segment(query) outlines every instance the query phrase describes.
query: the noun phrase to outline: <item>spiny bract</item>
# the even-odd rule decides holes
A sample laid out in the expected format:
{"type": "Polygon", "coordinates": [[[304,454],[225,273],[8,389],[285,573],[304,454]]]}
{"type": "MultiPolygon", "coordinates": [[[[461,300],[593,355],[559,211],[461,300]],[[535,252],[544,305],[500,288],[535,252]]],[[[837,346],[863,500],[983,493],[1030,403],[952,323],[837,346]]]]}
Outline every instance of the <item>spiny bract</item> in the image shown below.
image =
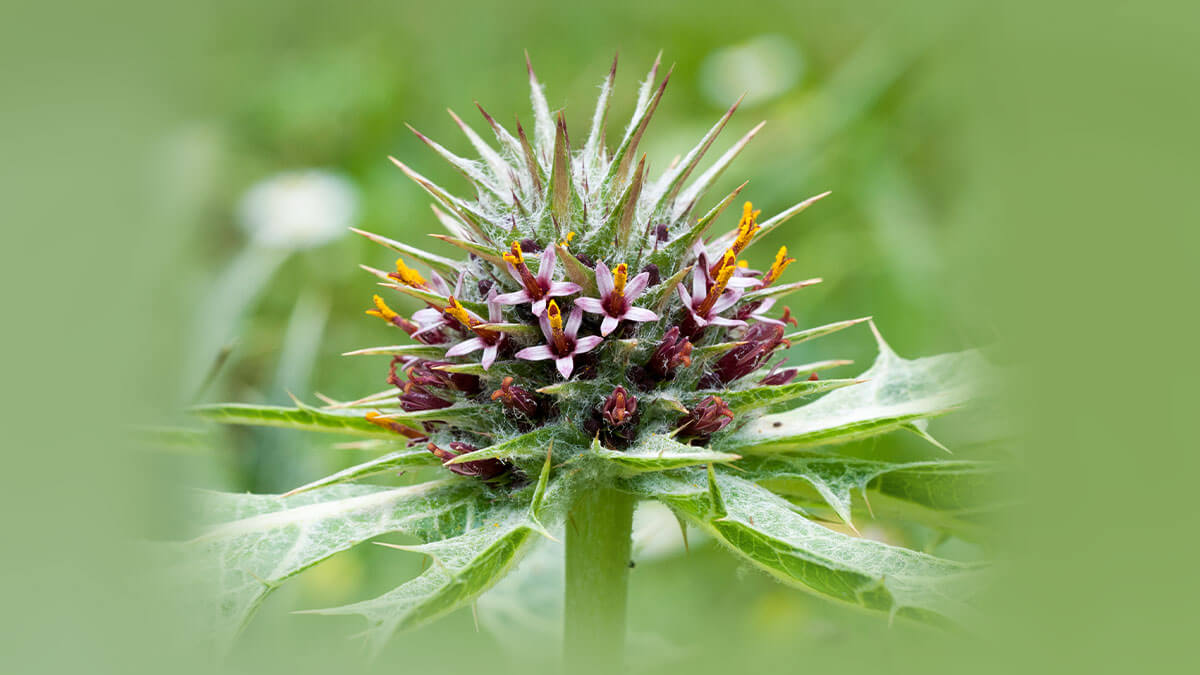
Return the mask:
{"type": "Polygon", "coordinates": [[[736,108],[736,103],[691,150],[653,181],[637,148],[668,81],[657,82],[658,62],[639,90],[634,114],[610,155],[604,125],[615,72],[614,61],[582,148],[573,150],[563,115],[554,119],[531,68],[534,127],[510,133],[483,112],[499,143],[498,151],[455,117],[482,160],[468,160],[421,136],[476,187],[472,198],[455,197],[396,160],[396,164],[435,199],[434,213],[449,232],[435,237],[466,252],[455,261],[376,234],[361,234],[399,253],[394,272],[368,268],[388,291],[417,299],[424,307],[405,317],[377,294],[369,313],[412,337],[404,344],[356,350],[350,354],[390,356],[389,388],[358,400],[292,408],[230,404],[202,406],[198,412],[216,421],[353,434],[372,438],[357,447],[387,452],[281,495],[216,495],[209,510],[219,522],[188,543],[181,558],[198,567],[215,635],[227,643],[272,588],[321,560],[384,533],[405,533],[425,543],[412,548],[438,560],[420,575],[377,598],[319,612],[364,615],[376,649],[396,630],[420,626],[472,601],[508,572],[541,534],[564,523],[570,496],[602,489],[659,501],[748,562],[788,583],[861,608],[942,623],[968,616],[976,567],[862,539],[813,522],[810,513],[852,524],[852,490],[872,490],[906,517],[967,538],[977,536],[976,516],[996,506],[978,486],[995,474],[991,463],[944,460],[898,463],[811,449],[907,428],[927,439],[926,420],[963,406],[982,361],[971,351],[906,361],[895,354],[875,331],[880,356],[859,379],[818,379],[816,371],[849,363],[833,360],[780,369],[780,349],[863,322],[858,319],[789,332],[792,317],[778,299],[818,281],[781,282],[791,261],[783,247],[765,272],[747,269],[738,257],[822,194],[762,222],[749,202],[722,219],[741,187],[702,214],[693,213],[705,192],[759,129],[755,127],[698,176],[698,164],[736,108]],[[434,465],[442,479],[400,488],[356,483],[361,478],[434,465]],[[801,406],[801,398],[826,392],[819,400],[801,406]]]}
{"type": "Polygon", "coordinates": [[[365,419],[424,444],[454,472],[497,484],[519,475],[508,462],[476,450],[547,425],[573,427],[574,447],[586,449],[590,438],[609,450],[622,450],[655,433],[700,446],[754,412],[732,402],[754,388],[788,386],[792,398],[844,385],[846,381],[818,382],[814,369],[778,369],[771,357],[808,331],[787,333],[790,311],[772,312],[779,298],[820,280],[777,283],[792,260],[782,247],[766,272],[748,269],[740,254],[824,194],[813,197],[760,224],[758,212],[746,201],[734,228],[720,236],[704,239],[742,189],[736,189],[700,218],[692,215],[709,187],[761,127],[755,127],[704,173],[692,177],[706,152],[737,107],[736,102],[690,152],[652,180],[644,155],[636,160],[639,143],[664,92],[670,73],[657,84],[658,62],[641,87],[632,119],[611,155],[605,145],[605,121],[616,65],[614,60],[582,148],[573,148],[563,114],[553,119],[533,70],[529,68],[534,117],[532,138],[518,122],[513,136],[480,108],[500,145],[498,152],[454,116],[483,159],[468,161],[413,130],[472,183],[476,193],[469,199],[454,196],[399,161],[391,160],[435,199],[434,212],[449,234],[436,237],[465,251],[467,259],[455,262],[369,232],[359,233],[400,253],[392,273],[367,267],[390,290],[419,299],[426,306],[405,318],[377,294],[368,313],[396,326],[422,345],[365,350],[393,355],[388,382],[396,388],[391,402],[373,401],[365,419]]]}

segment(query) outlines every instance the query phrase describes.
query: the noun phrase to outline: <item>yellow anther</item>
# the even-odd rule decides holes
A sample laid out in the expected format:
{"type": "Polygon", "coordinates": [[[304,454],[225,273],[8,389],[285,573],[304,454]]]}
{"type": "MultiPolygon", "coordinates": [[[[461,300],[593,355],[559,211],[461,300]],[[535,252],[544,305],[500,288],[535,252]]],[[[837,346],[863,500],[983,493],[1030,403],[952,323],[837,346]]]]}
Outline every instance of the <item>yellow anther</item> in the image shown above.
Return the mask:
{"type": "Polygon", "coordinates": [[[733,250],[727,250],[723,256],[722,260],[718,263],[713,284],[709,289],[707,295],[695,311],[701,316],[706,317],[726,288],[728,283],[737,267],[733,250]]]}
{"type": "Polygon", "coordinates": [[[613,272],[613,284],[614,288],[613,293],[618,298],[623,297],[623,293],[627,280],[628,267],[626,263],[620,263],[613,272]]]}
{"type": "Polygon", "coordinates": [[[729,280],[737,267],[733,251],[726,251],[722,259],[720,268],[714,281],[714,288],[718,288],[717,293],[723,292],[729,280]]]}
{"type": "Polygon", "coordinates": [[[770,269],[764,277],[761,286],[764,287],[774,282],[791,263],[795,262],[794,258],[787,257],[787,251],[786,246],[781,246],[770,269]]]}
{"type": "Polygon", "coordinates": [[[391,322],[399,315],[389,307],[379,295],[374,295],[373,299],[376,309],[367,310],[365,314],[378,317],[386,321],[391,322]]]}
{"type": "Polygon", "coordinates": [[[557,334],[563,330],[563,324],[560,309],[555,301],[551,300],[548,304],[547,309],[547,316],[553,333],[557,334]]]}
{"type": "Polygon", "coordinates": [[[413,439],[420,439],[425,438],[424,434],[417,430],[406,426],[388,418],[375,411],[368,411],[365,415],[365,420],[378,426],[413,439]]]}
{"type": "Polygon", "coordinates": [[[479,322],[473,319],[457,299],[452,296],[448,298],[449,302],[444,312],[457,320],[464,326],[468,328],[479,322]]]}
{"type": "Polygon", "coordinates": [[[744,205],[742,218],[739,222],[737,229],[737,236],[731,248],[735,255],[742,252],[760,228],[757,222],[757,218],[760,214],[762,210],[754,210],[751,202],[747,201],[744,205]]]}
{"type": "Polygon", "coordinates": [[[747,268],[749,263],[745,260],[740,260],[738,261],[737,262],[737,267],[742,268],[747,268]]]}
{"type": "Polygon", "coordinates": [[[575,231],[569,231],[563,241],[559,242],[559,245],[565,248],[567,248],[571,242],[572,242],[576,235],[575,231]]]}
{"type": "Polygon", "coordinates": [[[396,276],[403,284],[413,287],[424,287],[427,282],[417,271],[407,266],[401,257],[396,259],[396,276]]]}
{"type": "Polygon", "coordinates": [[[513,265],[519,267],[523,262],[523,253],[519,241],[514,241],[511,246],[510,252],[503,254],[503,259],[513,265]]]}

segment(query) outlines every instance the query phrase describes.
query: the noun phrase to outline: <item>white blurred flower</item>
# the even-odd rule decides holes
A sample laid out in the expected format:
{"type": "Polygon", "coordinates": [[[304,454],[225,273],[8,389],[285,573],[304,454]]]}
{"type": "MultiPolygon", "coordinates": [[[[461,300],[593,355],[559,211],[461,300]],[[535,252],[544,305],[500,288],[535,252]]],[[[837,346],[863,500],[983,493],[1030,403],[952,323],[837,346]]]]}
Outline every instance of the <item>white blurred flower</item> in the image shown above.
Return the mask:
{"type": "Polygon", "coordinates": [[[760,35],[743,43],[715,50],[708,55],[702,65],[700,76],[701,90],[715,106],[726,106],[745,91],[744,105],[752,105],[768,101],[781,95],[799,83],[805,69],[803,56],[793,43],[783,35],[760,35]]]}
{"type": "Polygon", "coordinates": [[[359,204],[358,191],[352,182],[342,175],[319,169],[308,169],[277,174],[254,185],[245,194],[239,207],[239,217],[241,224],[256,244],[267,248],[296,250],[319,246],[342,236],[355,222],[359,204]]]}

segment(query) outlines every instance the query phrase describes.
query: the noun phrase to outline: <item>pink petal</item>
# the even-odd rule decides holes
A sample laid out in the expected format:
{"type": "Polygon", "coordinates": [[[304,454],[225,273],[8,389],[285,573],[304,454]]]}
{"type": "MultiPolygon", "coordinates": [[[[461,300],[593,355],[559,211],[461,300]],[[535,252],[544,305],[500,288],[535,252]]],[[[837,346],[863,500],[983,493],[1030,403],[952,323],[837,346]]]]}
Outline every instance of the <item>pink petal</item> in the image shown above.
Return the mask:
{"type": "Polygon", "coordinates": [[[530,302],[530,298],[528,294],[524,289],[516,292],[502,294],[495,297],[495,301],[501,305],[515,305],[530,302]]]}
{"type": "Polygon", "coordinates": [[[747,322],[740,320],[732,319],[716,316],[714,316],[709,319],[708,323],[714,325],[730,327],[741,326],[746,326],[747,322]]]}
{"type": "Polygon", "coordinates": [[[430,277],[430,284],[434,291],[441,295],[450,295],[450,289],[447,283],[436,271],[432,271],[430,277]]]}
{"type": "Polygon", "coordinates": [[[508,272],[519,284],[523,284],[523,280],[520,274],[515,267],[515,266],[510,263],[506,262],[505,265],[508,272]]]}
{"type": "Polygon", "coordinates": [[[446,351],[446,356],[451,357],[464,355],[486,347],[486,343],[478,337],[474,337],[457,344],[453,346],[446,351]]]}
{"type": "Polygon", "coordinates": [[[516,358],[527,360],[543,360],[555,358],[548,345],[538,345],[523,349],[516,353],[516,358]]]}
{"type": "Polygon", "coordinates": [[[727,287],[732,288],[748,288],[759,284],[761,280],[750,276],[740,276],[736,274],[727,282],[727,287]]]}
{"type": "Polygon", "coordinates": [[[596,262],[595,275],[601,298],[606,299],[611,295],[614,289],[614,285],[611,271],[602,261],[596,262]]]}
{"type": "Polygon", "coordinates": [[[579,338],[576,341],[574,351],[577,354],[585,353],[590,351],[600,344],[605,339],[600,336],[591,335],[579,338]]]}
{"type": "Polygon", "coordinates": [[[536,277],[539,283],[542,287],[546,287],[550,282],[553,274],[556,257],[556,247],[552,245],[548,245],[543,251],[539,260],[539,268],[536,277]]]}
{"type": "Polygon", "coordinates": [[[759,314],[769,311],[777,302],[777,298],[771,297],[769,298],[763,299],[754,313],[759,314]]]}
{"type": "Polygon", "coordinates": [[[697,304],[705,297],[707,290],[707,279],[708,275],[706,265],[703,265],[703,257],[700,265],[693,273],[692,286],[692,300],[693,304],[697,304]]]}
{"type": "Polygon", "coordinates": [[[546,294],[549,297],[557,297],[569,295],[581,291],[581,287],[577,284],[570,282],[551,282],[546,294]]]}
{"type": "Polygon", "coordinates": [[[574,339],[578,332],[582,319],[583,308],[576,306],[572,310],[565,324],[564,331],[567,336],[574,339]]]}
{"type": "Polygon", "coordinates": [[[601,314],[605,311],[601,300],[594,298],[585,297],[575,298],[574,302],[575,306],[581,308],[588,313],[601,314]]]}
{"type": "Polygon", "coordinates": [[[684,306],[690,308],[699,300],[694,300],[689,294],[683,284],[677,284],[677,291],[681,299],[684,306]]]}
{"type": "Polygon", "coordinates": [[[424,324],[441,320],[442,314],[440,311],[428,307],[415,311],[412,316],[413,320],[419,323],[424,324]]]}
{"type": "Polygon", "coordinates": [[[720,313],[736,304],[741,299],[742,293],[738,291],[731,291],[723,294],[713,305],[712,314],[720,313]]]}
{"type": "Polygon", "coordinates": [[[548,342],[553,339],[552,332],[547,313],[543,312],[537,314],[540,327],[548,342]]]}
{"type": "Polygon", "coordinates": [[[631,300],[641,295],[648,284],[650,276],[648,272],[642,272],[629,281],[626,286],[624,292],[625,297],[631,300]]]}
{"type": "Polygon", "coordinates": [[[573,369],[573,356],[565,356],[567,357],[557,358],[555,361],[557,369],[564,379],[568,379],[573,369]]]}
{"type": "Polygon", "coordinates": [[[658,315],[652,311],[644,308],[638,308],[634,307],[627,310],[623,318],[627,320],[638,322],[654,321],[658,319],[658,315]]]}
{"type": "MultiPolygon", "coordinates": [[[[544,297],[532,303],[531,308],[532,313],[540,317],[545,313],[548,298],[544,297]]],[[[548,328],[548,324],[542,327],[545,333],[549,336],[548,328]]]]}
{"type": "Polygon", "coordinates": [[[498,345],[489,345],[484,348],[481,364],[485,371],[489,369],[496,359],[498,352],[498,345]]]}
{"type": "Polygon", "coordinates": [[[602,336],[607,336],[619,325],[619,319],[606,315],[602,321],[601,330],[602,336]]]}
{"type": "Polygon", "coordinates": [[[487,302],[489,318],[489,322],[495,323],[503,321],[503,315],[502,304],[497,300],[498,296],[495,289],[490,290],[487,298],[487,302]]]}

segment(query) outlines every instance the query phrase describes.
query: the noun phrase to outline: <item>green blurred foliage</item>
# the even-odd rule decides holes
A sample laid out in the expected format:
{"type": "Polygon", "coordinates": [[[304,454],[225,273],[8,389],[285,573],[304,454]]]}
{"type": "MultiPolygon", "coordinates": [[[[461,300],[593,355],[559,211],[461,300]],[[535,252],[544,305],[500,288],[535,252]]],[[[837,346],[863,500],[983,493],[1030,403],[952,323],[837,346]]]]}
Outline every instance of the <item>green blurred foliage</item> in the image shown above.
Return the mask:
{"type": "MultiPolygon", "coordinates": [[[[321,166],[345,173],[361,190],[361,227],[413,241],[435,229],[422,193],[385,160],[389,153],[451,187],[458,178],[402,126],[405,121],[460,153],[468,147],[442,109],[449,105],[475,126],[474,99],[504,122],[528,113],[521,50],[528,48],[551,100],[579,130],[613,51],[622,52],[612,126],[629,110],[635,84],[660,48],[677,72],[647,137],[654,167],[682,151],[723,111],[699,80],[713,51],[765,34],[782,35],[801,54],[805,68],[795,87],[739,113],[723,138],[729,142],[762,118],[769,124],[716,189],[753,179],[745,194],[768,214],[827,188],[835,193],[774,237],[800,259],[788,274],[827,280],[791,303],[805,325],[870,313],[905,357],[1003,341],[1003,357],[1031,365],[1033,384],[1014,392],[1029,439],[1028,507],[1012,532],[994,623],[970,638],[895,627],[807,599],[699,544],[689,556],[640,565],[633,577],[633,626],[662,635],[679,651],[662,650],[663,662],[699,672],[816,670],[958,672],[1177,670],[1189,660],[1194,454],[1184,415],[1194,406],[1188,302],[1196,239],[1181,240],[1180,225],[1196,221],[1190,197],[1195,116],[1194,8],[1010,6],[796,2],[684,3],[358,3],[26,4],[6,9],[5,72],[5,187],[11,193],[4,274],[11,293],[9,402],[20,406],[8,433],[6,586],[5,652],[15,655],[14,672],[212,672],[187,646],[186,621],[142,584],[138,538],[172,534],[174,496],[186,486],[277,491],[363,458],[360,451],[330,449],[327,439],[244,431],[206,438],[173,455],[130,451],[126,423],[180,424],[199,383],[185,376],[203,301],[246,245],[235,207],[249,186],[282,170],[321,166]],[[1134,399],[1121,378],[1135,372],[1149,380],[1134,399]]],[[[350,237],[288,257],[247,310],[232,357],[202,398],[285,402],[287,387],[347,398],[383,388],[382,363],[336,356],[393,337],[361,312],[374,286],[354,264],[390,265],[388,253],[350,237]]],[[[365,546],[307,572],[268,602],[225,672],[324,672],[347,669],[357,625],[289,615],[288,610],[368,597],[412,576],[421,560],[365,546]]],[[[399,638],[375,669],[451,672],[519,664],[460,613],[441,625],[399,638]]],[[[797,360],[849,356],[865,367],[872,346],[865,332],[797,348],[797,360]]],[[[871,451],[917,456],[928,449],[901,437],[871,451]]]]}

